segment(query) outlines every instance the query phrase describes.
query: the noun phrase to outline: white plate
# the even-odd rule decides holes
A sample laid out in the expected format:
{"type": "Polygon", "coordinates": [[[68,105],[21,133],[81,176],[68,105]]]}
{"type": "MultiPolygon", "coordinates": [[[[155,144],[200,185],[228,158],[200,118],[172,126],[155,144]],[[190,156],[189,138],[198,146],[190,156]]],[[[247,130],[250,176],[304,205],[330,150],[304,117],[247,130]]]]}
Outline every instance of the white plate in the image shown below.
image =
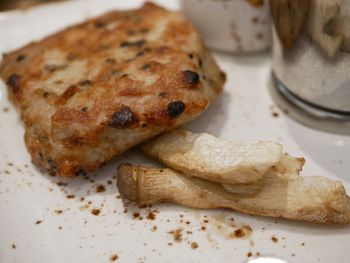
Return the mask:
{"type": "MultiPolygon", "coordinates": [[[[349,245],[350,227],[313,225],[285,220],[250,216],[226,210],[195,210],[168,204],[164,204],[142,209],[130,205],[125,214],[121,200],[116,198],[118,194],[113,176],[120,160],[135,163],[150,163],[139,150],[130,151],[121,159],[114,160],[107,166],[91,175],[95,183],[79,178],[69,181],[67,186],[60,186],[56,183],[67,181],[41,173],[31,163],[23,141],[23,127],[13,106],[8,102],[5,86],[1,82],[0,93],[0,262],[109,262],[112,255],[118,255],[118,262],[248,262],[247,253],[283,259],[288,262],[349,262],[350,254],[349,245]],[[253,230],[251,235],[243,239],[229,238],[230,234],[243,225],[249,225],[253,230]],[[175,242],[169,231],[182,228],[182,242],[175,242]],[[105,184],[106,192],[96,193],[95,189],[98,184],[105,184]],[[157,210],[155,220],[146,219],[149,211],[157,210]],[[102,210],[97,217],[90,212],[94,207],[102,210]],[[198,242],[198,249],[191,249],[191,242],[198,242]],[[132,218],[134,213],[140,213],[142,220],[132,218]],[[75,195],[71,200],[66,195],[75,195]],[[277,242],[272,241],[273,236],[277,238],[277,242]],[[60,215],[55,210],[63,210],[60,215]],[[231,226],[233,217],[235,226],[231,226]],[[209,223],[203,222],[207,218],[209,223]]],[[[240,138],[276,141],[282,143],[289,154],[306,157],[305,175],[319,175],[341,179],[350,193],[349,174],[350,138],[315,131],[297,124],[274,107],[267,91],[270,73],[270,60],[268,54],[245,57],[237,57],[215,54],[219,64],[228,74],[228,80],[223,93],[203,115],[188,126],[195,131],[205,131],[229,139],[240,138]],[[280,117],[271,116],[276,111],[280,117]]],[[[115,7],[126,8],[140,5],[142,1],[76,1],[49,5],[21,12],[4,13],[0,15],[0,52],[6,52],[71,24],[115,7]]],[[[171,8],[178,8],[178,1],[158,1],[171,8]]]]}

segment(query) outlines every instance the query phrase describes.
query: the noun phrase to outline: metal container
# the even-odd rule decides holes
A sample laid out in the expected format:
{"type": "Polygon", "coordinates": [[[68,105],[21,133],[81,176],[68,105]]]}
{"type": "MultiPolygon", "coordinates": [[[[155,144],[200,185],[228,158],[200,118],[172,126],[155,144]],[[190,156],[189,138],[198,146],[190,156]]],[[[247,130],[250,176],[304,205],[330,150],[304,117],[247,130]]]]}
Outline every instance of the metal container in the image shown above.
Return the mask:
{"type": "Polygon", "coordinates": [[[345,134],[350,134],[350,0],[270,0],[271,12],[273,20],[273,71],[275,86],[272,93],[280,106],[288,111],[292,117],[303,123],[312,127],[345,134]]]}
{"type": "Polygon", "coordinates": [[[269,2],[266,0],[182,0],[181,5],[183,14],[192,22],[202,35],[207,46],[214,49],[227,52],[238,53],[246,53],[267,50],[271,44],[271,31],[269,7],[269,2]]]}

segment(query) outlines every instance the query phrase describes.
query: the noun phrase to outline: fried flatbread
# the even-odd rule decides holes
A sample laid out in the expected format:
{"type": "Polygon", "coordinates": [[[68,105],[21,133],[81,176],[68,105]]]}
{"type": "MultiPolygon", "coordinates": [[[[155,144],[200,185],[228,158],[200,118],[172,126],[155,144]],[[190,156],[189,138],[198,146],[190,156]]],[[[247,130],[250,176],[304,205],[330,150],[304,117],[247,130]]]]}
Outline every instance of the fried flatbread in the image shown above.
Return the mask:
{"type": "Polygon", "coordinates": [[[221,91],[225,78],[193,27],[180,13],[168,11],[154,4],[146,3],[142,8],[128,11],[114,11],[71,27],[48,37],[41,41],[33,43],[5,55],[0,66],[0,76],[7,84],[10,98],[18,108],[25,125],[25,141],[34,163],[52,173],[67,177],[71,177],[94,170],[112,158],[144,140],[192,120],[205,111],[211,102],[221,91]]]}

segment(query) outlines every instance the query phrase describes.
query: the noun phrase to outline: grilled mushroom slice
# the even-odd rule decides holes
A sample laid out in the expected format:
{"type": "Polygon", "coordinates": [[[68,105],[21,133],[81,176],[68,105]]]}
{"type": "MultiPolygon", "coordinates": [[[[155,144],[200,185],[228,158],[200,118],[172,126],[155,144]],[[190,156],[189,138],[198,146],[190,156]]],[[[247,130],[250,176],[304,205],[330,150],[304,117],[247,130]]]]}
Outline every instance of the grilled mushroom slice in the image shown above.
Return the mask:
{"type": "Polygon", "coordinates": [[[310,4],[310,0],[270,0],[270,4],[272,16],[273,21],[275,28],[280,40],[285,48],[292,48],[301,31],[301,30],[306,19],[310,4]]]}
{"type": "Polygon", "coordinates": [[[342,0],[312,0],[311,3],[308,21],[308,30],[311,37],[313,41],[317,43],[323,52],[330,58],[334,57],[334,56],[341,47],[343,40],[344,36],[343,19],[340,14],[342,0]]]}
{"type": "Polygon", "coordinates": [[[129,164],[123,164],[118,167],[117,185],[122,198],[134,201],[141,205],[162,202],[170,202],[194,208],[227,208],[250,214],[274,217],[281,217],[289,219],[328,224],[334,223],[339,224],[350,224],[350,201],[341,182],[317,176],[308,176],[304,177],[291,174],[283,174],[269,172],[263,177],[261,189],[256,195],[250,196],[229,193],[225,191],[221,184],[182,174],[172,169],[162,169],[133,166],[129,164]]]}

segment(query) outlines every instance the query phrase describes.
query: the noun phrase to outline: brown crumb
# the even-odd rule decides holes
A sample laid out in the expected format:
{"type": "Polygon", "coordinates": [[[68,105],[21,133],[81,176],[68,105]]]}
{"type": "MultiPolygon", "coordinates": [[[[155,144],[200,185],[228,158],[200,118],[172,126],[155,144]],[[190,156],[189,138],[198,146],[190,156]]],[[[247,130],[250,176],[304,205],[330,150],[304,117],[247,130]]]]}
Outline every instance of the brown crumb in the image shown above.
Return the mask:
{"type": "Polygon", "coordinates": [[[61,229],[64,227],[60,226],[58,228],[59,230],[63,230],[61,229]]]}
{"type": "Polygon", "coordinates": [[[152,232],[155,232],[157,230],[157,226],[154,225],[151,229],[152,232]]]}
{"type": "Polygon", "coordinates": [[[64,212],[61,210],[55,210],[55,213],[59,215],[60,214],[64,212]]]}
{"type": "Polygon", "coordinates": [[[60,186],[67,186],[68,184],[69,183],[61,182],[57,182],[57,185],[60,186]]]}
{"type": "Polygon", "coordinates": [[[242,238],[248,236],[252,233],[253,230],[252,229],[249,225],[245,225],[240,228],[235,230],[234,232],[229,235],[232,238],[242,238]]]}
{"type": "Polygon", "coordinates": [[[174,244],[170,242],[169,241],[168,246],[172,246],[174,244]]]}
{"type": "Polygon", "coordinates": [[[182,231],[183,229],[181,228],[180,228],[167,232],[172,235],[175,242],[180,243],[182,240],[182,231]]]}
{"type": "Polygon", "coordinates": [[[193,249],[197,249],[199,247],[197,242],[192,242],[191,245],[192,250],[193,249]]]}
{"type": "Polygon", "coordinates": [[[294,257],[297,255],[294,253],[292,253],[291,256],[294,257]]]}
{"type": "Polygon", "coordinates": [[[248,252],[247,255],[247,257],[252,257],[253,256],[252,252],[248,252]]]}
{"type": "Polygon", "coordinates": [[[259,256],[261,255],[260,252],[256,252],[256,256],[260,257],[259,256]]]}
{"type": "Polygon", "coordinates": [[[84,196],[83,198],[82,196],[80,199],[81,202],[85,200],[84,196]]]}
{"type": "Polygon", "coordinates": [[[279,117],[279,113],[277,112],[272,112],[272,116],[276,118],[279,117]]]}
{"type": "Polygon", "coordinates": [[[192,231],[188,231],[187,229],[186,234],[192,234],[193,232],[192,231]]]}
{"type": "Polygon", "coordinates": [[[305,243],[303,242],[302,241],[301,246],[305,246],[305,243]]]}
{"type": "Polygon", "coordinates": [[[101,212],[100,209],[97,209],[95,208],[91,210],[91,213],[96,216],[98,216],[100,213],[101,212]]]}
{"type": "Polygon", "coordinates": [[[272,236],[271,239],[274,243],[277,243],[278,242],[278,238],[274,236],[272,236]]]}
{"type": "Polygon", "coordinates": [[[112,255],[110,257],[110,261],[112,261],[112,262],[117,260],[119,258],[117,254],[112,255]]]}
{"type": "Polygon", "coordinates": [[[241,229],[237,229],[231,234],[231,238],[233,233],[233,235],[234,237],[239,238],[246,236],[245,235],[244,231],[241,229]]]}
{"type": "Polygon", "coordinates": [[[9,110],[9,108],[8,107],[4,107],[3,110],[3,112],[8,112],[9,110]]]}
{"type": "Polygon", "coordinates": [[[207,227],[203,226],[202,225],[201,230],[205,231],[207,229],[205,228],[207,227]]]}
{"type": "Polygon", "coordinates": [[[104,185],[98,185],[96,188],[96,193],[99,193],[107,191],[106,190],[104,185]]]}
{"type": "Polygon", "coordinates": [[[155,220],[156,216],[156,214],[154,212],[150,211],[149,212],[146,217],[147,219],[151,220],[155,220]]]}
{"type": "Polygon", "coordinates": [[[42,223],[42,220],[38,220],[34,223],[36,224],[37,224],[37,225],[42,223]]]}
{"type": "Polygon", "coordinates": [[[16,245],[14,244],[12,244],[12,248],[15,249],[16,249],[16,245]]]}
{"type": "Polygon", "coordinates": [[[142,220],[143,219],[140,214],[139,212],[134,212],[133,214],[133,218],[136,219],[142,220]]]}
{"type": "Polygon", "coordinates": [[[71,199],[75,198],[75,195],[67,195],[66,197],[69,199],[71,199]]]}
{"type": "Polygon", "coordinates": [[[108,180],[107,182],[110,186],[112,183],[112,181],[108,180]]]}
{"type": "Polygon", "coordinates": [[[13,166],[13,163],[9,162],[7,162],[8,167],[9,166],[13,166]]]}
{"type": "Polygon", "coordinates": [[[10,174],[10,171],[9,171],[5,169],[4,171],[6,174],[10,174]]]}

